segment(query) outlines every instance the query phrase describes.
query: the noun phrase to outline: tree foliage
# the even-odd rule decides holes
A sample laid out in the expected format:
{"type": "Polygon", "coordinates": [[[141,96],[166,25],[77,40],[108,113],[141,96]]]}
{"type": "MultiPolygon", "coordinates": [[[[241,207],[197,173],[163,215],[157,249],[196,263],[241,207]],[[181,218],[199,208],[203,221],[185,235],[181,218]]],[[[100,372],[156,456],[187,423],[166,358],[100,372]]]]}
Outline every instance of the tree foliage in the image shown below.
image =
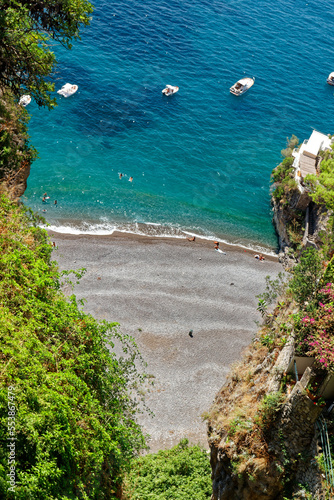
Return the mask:
{"type": "Polygon", "coordinates": [[[89,24],[89,15],[92,11],[92,5],[86,0],[0,0],[0,90],[10,88],[14,95],[18,98],[25,90],[34,97],[38,105],[52,107],[56,101],[50,97],[50,92],[54,90],[54,85],[47,78],[55,68],[56,61],[55,56],[51,49],[55,40],[70,49],[73,40],[79,37],[79,27],[89,24]]]}
{"type": "Polygon", "coordinates": [[[282,200],[286,201],[291,193],[295,190],[297,186],[294,177],[294,169],[291,167],[294,161],[294,157],[288,156],[273,170],[272,174],[271,179],[274,183],[274,189],[272,193],[273,197],[278,200],[282,200]]]}
{"type": "Polygon", "coordinates": [[[132,461],[131,471],[127,474],[125,484],[125,496],[126,500],[167,500],[171,499],[176,500],[187,500],[191,499],[202,500],[209,500],[212,491],[210,463],[206,451],[197,446],[188,447],[188,440],[184,439],[176,446],[169,450],[160,451],[155,454],[151,454],[132,461]]]}
{"type": "Polygon", "coordinates": [[[306,180],[311,190],[311,194],[310,195],[312,199],[316,204],[325,205],[327,209],[334,210],[334,159],[330,158],[321,162],[321,171],[319,176],[311,175],[311,174],[306,177],[306,180]]]}
{"type": "Polygon", "coordinates": [[[62,279],[55,262],[51,261],[51,248],[46,232],[37,226],[38,220],[28,211],[16,206],[3,197],[0,204],[0,433],[2,443],[8,442],[8,404],[15,405],[15,451],[16,483],[15,494],[8,490],[8,449],[5,445],[0,448],[0,498],[25,500],[106,499],[112,498],[132,457],[144,446],[144,437],[136,421],[139,402],[135,400],[137,388],[145,377],[139,374],[135,367],[141,359],[132,340],[119,334],[114,323],[98,323],[94,318],[78,309],[75,297],[66,300],[60,290],[62,279]],[[123,355],[117,356],[112,350],[115,340],[123,347],[123,355]],[[8,397],[8,387],[14,387],[14,401],[8,397]]]}
{"type": "Polygon", "coordinates": [[[299,139],[293,133],[290,139],[287,136],[287,148],[281,151],[282,156],[287,157],[291,157],[293,150],[297,147],[299,143],[299,139]]]}

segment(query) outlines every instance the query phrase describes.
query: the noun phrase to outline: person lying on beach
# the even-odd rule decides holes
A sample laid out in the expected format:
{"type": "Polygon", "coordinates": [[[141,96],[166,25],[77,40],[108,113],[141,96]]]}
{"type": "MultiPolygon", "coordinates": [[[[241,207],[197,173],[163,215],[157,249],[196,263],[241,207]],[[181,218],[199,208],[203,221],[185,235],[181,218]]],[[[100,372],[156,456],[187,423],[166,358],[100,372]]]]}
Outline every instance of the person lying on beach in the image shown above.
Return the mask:
{"type": "Polygon", "coordinates": [[[261,254],[259,256],[259,260],[261,261],[265,260],[264,256],[261,254]]]}
{"type": "Polygon", "coordinates": [[[195,236],[191,237],[193,238],[189,238],[187,237],[188,242],[189,241],[195,241],[195,236]]]}

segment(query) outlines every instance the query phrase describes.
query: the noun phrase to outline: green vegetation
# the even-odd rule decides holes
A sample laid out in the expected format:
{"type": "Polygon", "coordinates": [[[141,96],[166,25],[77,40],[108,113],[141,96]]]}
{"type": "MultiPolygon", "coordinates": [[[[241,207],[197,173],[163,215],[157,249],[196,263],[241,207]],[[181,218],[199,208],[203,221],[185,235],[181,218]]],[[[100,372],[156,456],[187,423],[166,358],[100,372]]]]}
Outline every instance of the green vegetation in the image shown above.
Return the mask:
{"type": "Polygon", "coordinates": [[[323,153],[324,157],[320,165],[320,175],[318,176],[312,174],[306,176],[306,181],[310,191],[310,196],[315,203],[321,205],[325,205],[328,210],[334,210],[334,152],[333,148],[323,153]]]}
{"type": "Polygon", "coordinates": [[[50,107],[55,106],[55,99],[50,97],[50,92],[54,91],[54,84],[49,80],[49,76],[54,70],[56,62],[55,56],[51,49],[55,40],[67,48],[71,48],[71,42],[79,37],[79,29],[89,23],[89,15],[92,11],[92,5],[86,0],[37,0],[33,2],[26,0],[0,0],[0,91],[10,89],[18,99],[24,90],[33,96],[38,105],[50,107]]]}
{"type": "Polygon", "coordinates": [[[313,248],[306,248],[302,253],[300,257],[300,262],[294,267],[292,272],[293,276],[289,284],[289,287],[296,302],[301,305],[306,301],[312,298],[319,285],[320,279],[323,273],[322,266],[322,259],[317,250],[313,248]]]}
{"type": "Polygon", "coordinates": [[[45,231],[36,226],[40,221],[29,211],[14,204],[3,195],[0,204],[0,382],[0,435],[2,443],[8,443],[8,411],[15,412],[15,436],[16,488],[14,494],[8,490],[8,449],[4,444],[0,451],[0,499],[42,500],[93,499],[99,500],[114,498],[125,471],[129,469],[131,458],[146,445],[141,430],[136,422],[139,400],[135,400],[144,378],[135,368],[141,360],[133,340],[119,334],[114,323],[98,322],[92,317],[79,310],[74,295],[67,300],[60,290],[63,279],[51,257],[52,249],[45,231]],[[123,346],[123,354],[119,357],[112,351],[114,341],[123,346]]]}
{"type": "Polygon", "coordinates": [[[291,157],[293,150],[298,147],[299,141],[299,139],[293,133],[291,137],[291,138],[286,137],[287,143],[287,148],[282,150],[281,151],[282,156],[287,157],[291,157]]]}
{"type": "Polygon", "coordinates": [[[294,170],[292,166],[294,159],[293,157],[286,157],[283,162],[278,165],[272,174],[272,180],[275,184],[274,190],[272,192],[273,197],[278,200],[282,200],[286,205],[288,202],[289,196],[293,190],[294,190],[298,187],[294,178],[294,170]]]}
{"type": "Polygon", "coordinates": [[[125,500],[187,500],[191,499],[202,500],[209,500],[212,492],[212,487],[210,475],[211,473],[210,464],[207,452],[198,446],[188,446],[188,440],[184,439],[176,446],[169,450],[160,451],[155,454],[150,454],[132,461],[131,467],[131,471],[127,474],[123,493],[125,500]]]}
{"type": "Polygon", "coordinates": [[[261,401],[258,410],[257,414],[255,419],[257,423],[263,431],[268,431],[273,422],[278,411],[280,409],[285,398],[285,395],[279,391],[272,393],[266,394],[261,401]]]}
{"type": "Polygon", "coordinates": [[[297,186],[296,182],[294,179],[294,170],[292,166],[294,159],[292,156],[293,149],[297,147],[299,142],[298,138],[293,134],[292,137],[287,139],[287,148],[281,151],[281,155],[285,157],[283,161],[273,170],[271,179],[274,184],[274,188],[272,192],[272,196],[278,201],[280,201],[285,205],[287,205],[292,194],[296,190],[297,186]]]}
{"type": "Polygon", "coordinates": [[[29,167],[29,166],[36,156],[36,150],[29,145],[29,139],[27,131],[28,114],[24,108],[17,106],[9,91],[0,98],[0,179],[6,178],[9,185],[14,181],[17,173],[20,169],[29,167]]]}

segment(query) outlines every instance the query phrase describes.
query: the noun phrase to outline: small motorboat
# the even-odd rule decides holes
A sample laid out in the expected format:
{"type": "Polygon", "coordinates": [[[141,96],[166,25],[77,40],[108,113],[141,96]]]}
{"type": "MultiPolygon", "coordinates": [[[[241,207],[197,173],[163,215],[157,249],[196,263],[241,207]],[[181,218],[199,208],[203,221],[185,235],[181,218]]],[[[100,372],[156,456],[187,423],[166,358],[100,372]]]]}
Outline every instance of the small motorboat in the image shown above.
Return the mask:
{"type": "Polygon", "coordinates": [[[74,94],[78,89],[78,85],[73,85],[69,83],[66,83],[61,89],[57,91],[57,93],[65,97],[68,97],[74,94]]]}
{"type": "Polygon", "coordinates": [[[167,96],[174,94],[179,91],[179,87],[177,86],[166,85],[166,86],[162,91],[163,94],[167,96]]]}
{"type": "Polygon", "coordinates": [[[327,79],[327,83],[330,85],[334,86],[334,72],[333,72],[331,73],[330,73],[327,79]]]}
{"type": "Polygon", "coordinates": [[[25,95],[21,96],[21,97],[19,101],[19,105],[21,105],[25,107],[26,106],[31,102],[31,96],[29,95],[25,95]]]}
{"type": "Polygon", "coordinates": [[[238,81],[230,88],[230,92],[235,95],[239,96],[243,94],[249,90],[253,85],[255,81],[255,78],[245,77],[247,78],[243,78],[238,81]]]}

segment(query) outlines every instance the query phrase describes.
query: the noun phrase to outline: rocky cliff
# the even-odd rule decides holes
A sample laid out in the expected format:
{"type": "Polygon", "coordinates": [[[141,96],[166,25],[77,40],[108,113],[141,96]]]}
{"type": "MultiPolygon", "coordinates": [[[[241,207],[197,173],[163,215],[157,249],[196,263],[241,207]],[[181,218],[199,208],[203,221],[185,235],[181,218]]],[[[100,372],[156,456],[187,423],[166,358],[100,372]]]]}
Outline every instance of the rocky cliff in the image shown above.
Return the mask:
{"type": "Polygon", "coordinates": [[[308,498],[313,500],[325,498],[327,486],[323,484],[323,479],[315,457],[317,453],[317,441],[315,429],[315,423],[323,409],[311,401],[304,390],[312,376],[312,371],[308,369],[301,380],[295,385],[287,384],[286,392],[282,391],[282,382],[294,353],[293,342],[281,349],[277,345],[272,351],[261,344],[261,339],[257,339],[249,348],[241,362],[233,370],[230,377],[217,396],[211,411],[208,423],[208,433],[210,446],[213,487],[212,500],[275,500],[286,498],[308,498]]]}

